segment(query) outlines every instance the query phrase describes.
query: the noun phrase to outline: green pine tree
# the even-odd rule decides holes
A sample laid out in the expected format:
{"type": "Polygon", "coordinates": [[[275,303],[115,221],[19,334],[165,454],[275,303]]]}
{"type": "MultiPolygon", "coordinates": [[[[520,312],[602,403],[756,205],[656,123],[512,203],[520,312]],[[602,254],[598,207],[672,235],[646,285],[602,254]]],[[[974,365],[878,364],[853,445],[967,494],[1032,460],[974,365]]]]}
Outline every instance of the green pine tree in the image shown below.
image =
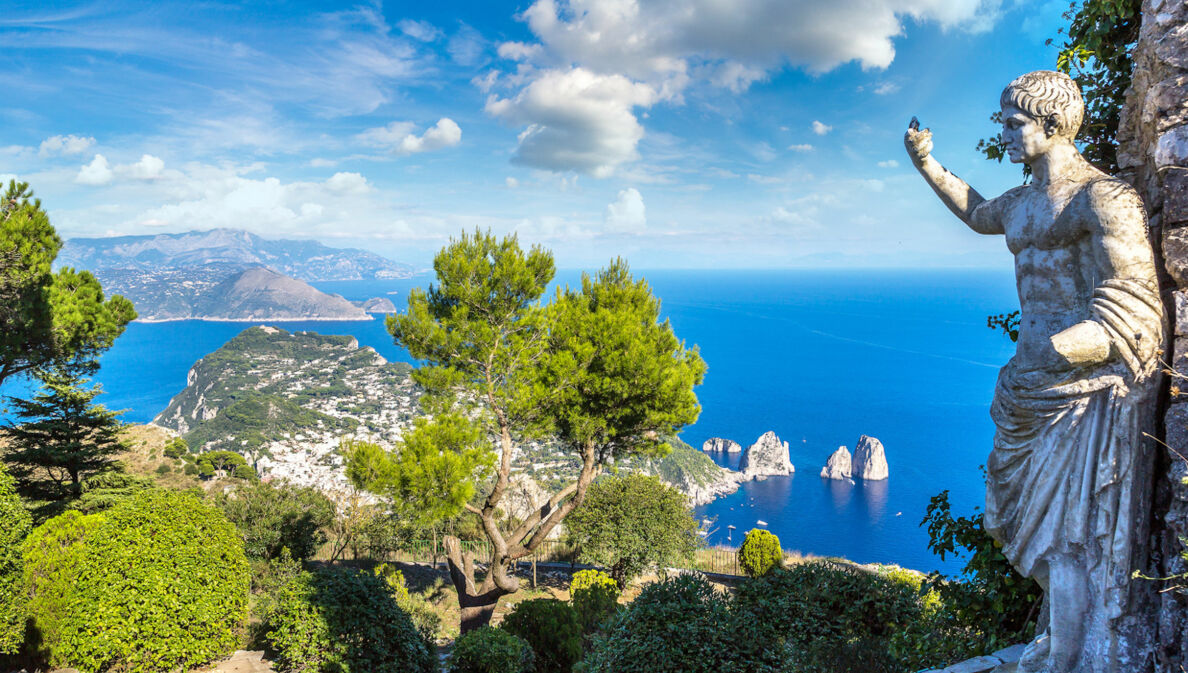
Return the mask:
{"type": "Polygon", "coordinates": [[[136,314],[130,301],[118,295],[105,298],[99,282],[91,273],[67,268],[52,272],[52,265],[62,244],[40,202],[26,184],[12,180],[0,200],[0,384],[10,377],[35,371],[53,364],[72,363],[74,367],[95,366],[95,356],[108,349],[136,314]]]}
{"type": "Polygon", "coordinates": [[[29,400],[9,398],[20,421],[5,428],[8,446],[4,459],[17,480],[22,494],[32,500],[59,503],[80,497],[84,478],[113,466],[113,456],[124,449],[118,435],[123,425],[119,419],[120,412],[111,411],[93,401],[102,391],[98,384],[87,386],[89,379],[81,377],[74,368],[53,367],[36,372],[42,384],[40,391],[29,400]]]}
{"type": "Polygon", "coordinates": [[[670,324],[659,321],[659,303],[644,280],[635,281],[619,259],[594,277],[584,276],[581,288],[560,290],[553,304],[543,306],[540,300],[554,272],[552,254],[538,247],[522,251],[514,235],[502,239],[477,231],[451,243],[434,258],[438,284],[409,294],[408,312],[388,317],[388,328],[398,344],[423,363],[413,374],[426,393],[421,399],[432,419],[419,421],[391,453],[363,444],[348,450],[348,475],[357,486],[388,497],[394,506],[419,512],[422,518],[446,519],[463,513],[477,520],[491,550],[484,577],[478,579],[473,556],[464,552],[457,536],[444,538],[451,577],[460,598],[462,632],[487,624],[499,598],[520,589],[512,564],[531,556],[571,511],[580,506],[589,487],[604,465],[625,454],[662,455],[668,448],[662,439],[695,420],[700,409],[691,388],[701,382],[706,367],[699,355],[674,336],[670,324]],[[582,463],[576,480],[560,489],[538,510],[517,523],[503,517],[503,497],[510,483],[512,456],[523,441],[552,436],[582,463]]]}

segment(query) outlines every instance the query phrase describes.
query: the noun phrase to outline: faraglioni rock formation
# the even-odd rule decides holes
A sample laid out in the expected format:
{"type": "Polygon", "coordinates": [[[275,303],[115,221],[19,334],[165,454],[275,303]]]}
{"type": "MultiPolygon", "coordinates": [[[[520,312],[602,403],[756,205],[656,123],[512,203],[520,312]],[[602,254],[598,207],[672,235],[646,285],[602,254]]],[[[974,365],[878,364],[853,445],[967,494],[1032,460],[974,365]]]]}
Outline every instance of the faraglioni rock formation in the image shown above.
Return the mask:
{"type": "Polygon", "coordinates": [[[873,481],[889,479],[889,469],[882,443],[876,438],[865,435],[861,435],[853,455],[852,472],[853,477],[873,481]]]}
{"type": "Polygon", "coordinates": [[[1003,143],[1011,162],[1030,166],[1032,182],[988,200],[933,159],[931,133],[913,120],[904,141],[915,167],[950,210],[976,233],[1002,235],[1014,257],[1021,316],[1016,353],[1000,372],[990,412],[998,430],[987,463],[986,531],[1002,545],[1001,551],[1021,574],[1035,578],[1044,590],[1050,619],[1027,647],[1018,665],[1019,673],[1135,673],[1151,671],[1149,643],[1156,628],[1140,599],[1144,590],[1132,572],[1141,569],[1150,505],[1152,450],[1143,435],[1145,420],[1156,397],[1164,315],[1143,202],[1131,186],[1098,170],[1081,156],[1074,142],[1085,111],[1079,86],[1064,73],[1038,70],[1015,79],[1000,95],[1003,143]]]}
{"type": "Polygon", "coordinates": [[[732,440],[718,437],[713,437],[705,441],[702,447],[702,451],[707,452],[714,452],[737,453],[741,452],[742,448],[740,444],[732,440]]]}
{"type": "Polygon", "coordinates": [[[773,431],[767,431],[743,453],[740,464],[740,470],[747,479],[766,476],[789,475],[794,473],[794,467],[790,460],[788,442],[782,442],[773,431]]]}
{"type": "Polygon", "coordinates": [[[851,455],[846,446],[839,446],[837,450],[829,457],[826,464],[822,469],[820,475],[822,478],[839,480],[847,480],[851,478],[851,455]]]}

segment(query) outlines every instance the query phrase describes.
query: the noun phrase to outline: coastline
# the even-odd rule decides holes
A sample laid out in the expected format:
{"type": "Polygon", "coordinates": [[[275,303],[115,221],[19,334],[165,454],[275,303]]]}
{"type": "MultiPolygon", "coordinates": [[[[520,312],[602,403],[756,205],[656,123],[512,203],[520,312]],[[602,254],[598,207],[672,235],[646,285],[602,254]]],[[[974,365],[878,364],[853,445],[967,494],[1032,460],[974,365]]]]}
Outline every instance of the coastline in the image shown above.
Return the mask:
{"type": "Polygon", "coordinates": [[[237,318],[196,317],[176,318],[148,318],[144,319],[138,318],[132,322],[150,324],[190,321],[242,323],[301,322],[358,322],[375,321],[375,314],[368,313],[366,317],[360,318],[301,317],[271,318],[257,318],[253,317],[237,318]]]}

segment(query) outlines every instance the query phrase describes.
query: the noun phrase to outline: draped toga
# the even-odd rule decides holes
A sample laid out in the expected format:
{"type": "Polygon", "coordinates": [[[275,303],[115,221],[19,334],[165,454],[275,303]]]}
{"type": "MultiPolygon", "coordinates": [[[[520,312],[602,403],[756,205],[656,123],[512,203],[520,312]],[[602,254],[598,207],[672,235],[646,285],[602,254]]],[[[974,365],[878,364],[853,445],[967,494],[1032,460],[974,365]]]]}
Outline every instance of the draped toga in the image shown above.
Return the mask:
{"type": "MultiPolygon", "coordinates": [[[[1134,505],[1145,485],[1135,483],[1143,406],[1154,398],[1151,382],[1157,363],[1163,313],[1157,289],[1152,281],[1114,279],[1105,281],[1095,291],[1091,302],[1092,319],[1108,333],[1112,351],[1107,363],[1073,371],[1022,370],[1013,359],[1000,372],[990,413],[997,427],[994,448],[987,463],[987,504],[984,520],[986,529],[1003,544],[1003,553],[1021,573],[1047,584],[1047,560],[1061,554],[1086,562],[1086,570],[1105,570],[1107,593],[1124,592],[1132,572],[1134,505]]],[[[1116,617],[1125,603],[1125,592],[1110,601],[1116,617]]]]}

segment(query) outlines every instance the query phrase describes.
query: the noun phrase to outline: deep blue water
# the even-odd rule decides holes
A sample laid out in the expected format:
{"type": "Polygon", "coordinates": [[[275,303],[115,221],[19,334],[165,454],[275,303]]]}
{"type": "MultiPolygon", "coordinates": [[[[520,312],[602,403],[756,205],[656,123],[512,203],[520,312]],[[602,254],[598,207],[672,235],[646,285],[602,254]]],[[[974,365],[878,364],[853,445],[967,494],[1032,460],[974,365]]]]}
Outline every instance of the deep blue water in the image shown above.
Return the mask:
{"type": "MultiPolygon", "coordinates": [[[[949,488],[956,513],[968,513],[984,499],[980,468],[989,450],[994,429],[987,413],[997,370],[1012,353],[1012,343],[986,327],[985,316],[1017,307],[1011,272],[797,271],[644,271],[679,336],[699,348],[710,369],[698,393],[703,409],[698,422],[681,433],[684,440],[697,447],[709,436],[727,437],[747,446],[769,429],[789,443],[797,475],[744,484],[739,492],[698,509],[698,515],[717,519],[711,543],[727,542],[728,525],[736,525],[732,542],[763,519],[786,547],[813,554],[842,556],[861,562],[891,562],[919,569],[956,569],[953,563],[942,564],[926,550],[927,534],[918,526],[930,497],[949,488]],[[876,436],[886,445],[891,474],[889,482],[852,485],[820,479],[817,473],[838,444],[853,448],[860,434],[876,436]]],[[[99,376],[108,408],[127,409],[126,421],[149,422],[185,384],[187,371],[195,361],[253,323],[185,322],[133,324],[104,358],[99,376]]],[[[381,320],[362,322],[298,322],[278,324],[284,329],[353,335],[391,360],[408,360],[407,353],[393,345],[381,320]]],[[[424,276],[413,280],[316,283],[319,288],[358,300],[387,293],[401,309],[408,289],[429,282],[424,276]]],[[[737,468],[738,455],[713,457],[725,466],[737,468]]],[[[575,283],[578,274],[561,273],[561,281],[575,283]]]]}

